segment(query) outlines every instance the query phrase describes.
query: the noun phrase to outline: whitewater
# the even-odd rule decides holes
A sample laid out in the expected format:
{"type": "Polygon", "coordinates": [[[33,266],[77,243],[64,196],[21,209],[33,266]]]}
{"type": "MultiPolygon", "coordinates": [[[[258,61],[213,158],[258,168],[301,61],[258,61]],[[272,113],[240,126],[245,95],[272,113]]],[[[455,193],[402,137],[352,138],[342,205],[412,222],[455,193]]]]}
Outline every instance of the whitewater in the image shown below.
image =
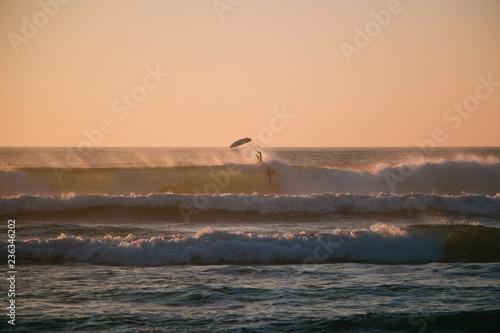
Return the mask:
{"type": "MultiPolygon", "coordinates": [[[[239,149],[217,148],[97,148],[80,155],[75,148],[0,148],[0,219],[16,219],[16,257],[19,270],[19,331],[43,328],[49,331],[68,330],[149,331],[245,331],[319,331],[323,330],[416,331],[424,327],[437,331],[493,331],[500,322],[500,148],[263,148],[263,163],[258,162],[252,149],[239,149]],[[270,185],[266,172],[268,165],[275,171],[270,185]]],[[[7,236],[0,240],[0,253],[7,258],[7,236]]]]}

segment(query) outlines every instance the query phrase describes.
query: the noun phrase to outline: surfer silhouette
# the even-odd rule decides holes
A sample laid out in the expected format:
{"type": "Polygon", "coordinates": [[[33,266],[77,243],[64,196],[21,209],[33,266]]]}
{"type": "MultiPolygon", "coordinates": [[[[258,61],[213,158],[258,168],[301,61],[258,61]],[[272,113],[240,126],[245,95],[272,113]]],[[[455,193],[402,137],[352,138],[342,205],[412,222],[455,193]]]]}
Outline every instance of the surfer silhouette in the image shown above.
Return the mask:
{"type": "MultiPolygon", "coordinates": [[[[267,168],[267,175],[269,180],[269,184],[273,183],[272,182],[272,175],[276,174],[275,173],[270,167],[269,165],[267,168]]],[[[262,158],[262,153],[259,151],[258,150],[256,156],[260,163],[263,163],[262,158]]]]}
{"type": "MultiPolygon", "coordinates": [[[[252,138],[247,137],[236,141],[231,144],[229,148],[235,148],[251,142],[252,138]]],[[[273,183],[272,182],[272,175],[275,174],[275,170],[274,172],[268,165],[267,170],[267,175],[269,179],[269,184],[273,183]]],[[[261,152],[257,150],[256,156],[258,160],[261,165],[263,162],[262,158],[262,154],[261,152]]],[[[264,162],[264,166],[266,165],[264,162]]]]}
{"type": "Polygon", "coordinates": [[[262,162],[262,153],[259,151],[258,150],[256,156],[259,161],[262,162]]]}
{"type": "MultiPolygon", "coordinates": [[[[275,173],[270,167],[269,165],[267,168],[267,175],[269,179],[269,184],[273,183],[272,182],[272,175],[276,174],[275,173]]],[[[260,163],[263,163],[262,157],[262,153],[259,151],[258,150],[256,156],[260,163]]]]}
{"type": "Polygon", "coordinates": [[[271,184],[271,179],[273,174],[275,174],[275,170],[274,172],[270,167],[269,165],[267,169],[267,173],[269,180],[269,184],[271,184]]]}

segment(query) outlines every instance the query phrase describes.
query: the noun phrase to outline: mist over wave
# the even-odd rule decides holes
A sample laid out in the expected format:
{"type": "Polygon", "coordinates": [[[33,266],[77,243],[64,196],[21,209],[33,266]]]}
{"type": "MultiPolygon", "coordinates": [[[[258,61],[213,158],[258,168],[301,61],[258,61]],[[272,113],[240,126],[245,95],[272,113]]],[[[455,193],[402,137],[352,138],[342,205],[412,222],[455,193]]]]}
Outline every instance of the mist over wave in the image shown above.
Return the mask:
{"type": "Polygon", "coordinates": [[[39,195],[59,195],[63,193],[74,192],[78,194],[146,194],[162,192],[170,192],[182,194],[236,193],[283,194],[305,194],[338,193],[365,194],[388,193],[404,194],[417,193],[457,195],[467,193],[494,195],[500,192],[500,162],[490,161],[447,161],[427,162],[419,164],[405,164],[398,166],[379,166],[369,171],[358,171],[321,167],[292,166],[284,162],[272,161],[270,165],[276,173],[270,186],[266,173],[266,165],[232,164],[213,166],[189,166],[138,168],[96,168],[70,169],[63,171],[61,180],[53,168],[27,168],[0,172],[0,194],[4,197],[20,194],[39,195]]]}

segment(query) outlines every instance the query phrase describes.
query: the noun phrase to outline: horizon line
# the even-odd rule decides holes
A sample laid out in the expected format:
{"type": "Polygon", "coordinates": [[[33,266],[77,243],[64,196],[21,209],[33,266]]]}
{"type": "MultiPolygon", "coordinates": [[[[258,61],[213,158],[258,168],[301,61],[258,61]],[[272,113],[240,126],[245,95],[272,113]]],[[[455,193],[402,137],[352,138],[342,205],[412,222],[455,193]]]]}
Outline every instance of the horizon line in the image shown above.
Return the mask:
{"type": "MultiPolygon", "coordinates": [[[[423,149],[436,148],[500,148],[500,145],[494,146],[487,145],[485,146],[472,145],[470,146],[436,146],[432,147],[426,146],[260,146],[260,148],[419,148],[423,149]]],[[[104,149],[115,148],[226,148],[230,148],[227,146],[96,146],[94,147],[85,147],[85,149],[92,148],[90,149],[98,148],[104,149]]],[[[77,146],[21,146],[13,145],[11,146],[0,146],[0,148],[66,148],[77,149],[77,146]]]]}

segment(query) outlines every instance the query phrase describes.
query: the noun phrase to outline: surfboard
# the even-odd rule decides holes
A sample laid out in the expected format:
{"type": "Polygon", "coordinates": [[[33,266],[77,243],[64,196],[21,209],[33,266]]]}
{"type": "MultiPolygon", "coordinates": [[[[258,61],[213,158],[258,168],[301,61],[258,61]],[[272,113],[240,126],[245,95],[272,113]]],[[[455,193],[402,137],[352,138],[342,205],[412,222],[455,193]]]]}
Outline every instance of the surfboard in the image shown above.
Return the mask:
{"type": "Polygon", "coordinates": [[[232,144],[231,144],[230,148],[234,148],[242,145],[251,141],[251,138],[247,138],[249,137],[245,138],[236,141],[232,144]]]}

